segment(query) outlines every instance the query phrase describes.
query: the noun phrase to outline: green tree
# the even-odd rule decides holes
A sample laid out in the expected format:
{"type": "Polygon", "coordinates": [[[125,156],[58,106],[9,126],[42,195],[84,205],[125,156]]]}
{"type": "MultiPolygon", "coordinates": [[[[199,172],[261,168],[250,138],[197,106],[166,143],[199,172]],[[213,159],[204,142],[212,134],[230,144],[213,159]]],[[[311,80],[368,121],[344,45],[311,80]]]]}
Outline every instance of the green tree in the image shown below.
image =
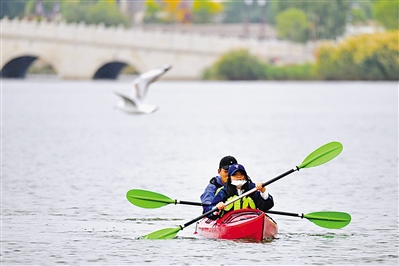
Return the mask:
{"type": "Polygon", "coordinates": [[[256,80],[264,78],[264,66],[256,57],[252,55],[246,50],[241,49],[229,52],[223,55],[220,59],[215,65],[215,69],[216,75],[219,79],[236,80],[256,80]]]}
{"type": "Polygon", "coordinates": [[[209,0],[194,0],[193,3],[192,13],[193,17],[193,22],[196,23],[209,23],[213,22],[214,18],[218,14],[223,10],[223,6],[219,3],[209,0]]]}
{"type": "Polygon", "coordinates": [[[398,0],[378,0],[373,3],[372,8],[374,18],[384,26],[385,28],[390,29],[399,29],[399,20],[398,22],[399,14],[399,4],[398,0]]]}
{"type": "Polygon", "coordinates": [[[353,24],[363,24],[367,22],[369,20],[373,19],[372,10],[372,0],[355,0],[357,1],[352,1],[351,8],[350,16],[348,18],[348,23],[353,24]]]}
{"type": "Polygon", "coordinates": [[[161,22],[160,18],[158,16],[159,14],[162,10],[162,6],[154,0],[146,0],[145,3],[145,7],[144,22],[147,23],[156,23],[161,22]]]}
{"type": "Polygon", "coordinates": [[[247,6],[246,8],[245,4],[243,0],[241,1],[229,1],[223,2],[224,16],[224,23],[242,23],[245,19],[246,13],[245,13],[247,6]]]}
{"type": "Polygon", "coordinates": [[[351,24],[363,24],[367,22],[367,19],[366,14],[364,10],[359,8],[354,8],[352,9],[351,18],[351,24]]]}
{"type": "Polygon", "coordinates": [[[223,12],[224,16],[223,23],[243,23],[247,17],[249,10],[249,21],[253,23],[259,22],[262,16],[266,16],[266,22],[274,25],[276,17],[277,11],[277,7],[276,2],[271,0],[267,1],[266,6],[262,7],[258,4],[257,0],[253,0],[252,6],[247,6],[243,0],[238,1],[226,1],[222,2],[223,6],[223,12]],[[266,13],[265,15],[263,9],[265,9],[266,13]]]}
{"type": "Polygon", "coordinates": [[[118,6],[115,2],[109,1],[100,1],[96,2],[82,1],[66,1],[68,0],[62,2],[61,8],[61,12],[64,19],[68,22],[74,22],[78,23],[82,21],[88,24],[97,24],[104,23],[105,26],[116,26],[120,24],[127,26],[130,24],[126,16],[122,15],[119,10],[118,6]]]}
{"type": "Polygon", "coordinates": [[[309,23],[306,14],[302,11],[295,8],[291,8],[284,11],[277,16],[277,25],[278,37],[290,40],[296,42],[300,42],[304,43],[308,41],[309,37],[309,23]]]}
{"type": "Polygon", "coordinates": [[[61,3],[61,8],[60,8],[63,19],[64,19],[69,23],[74,22],[78,23],[82,21],[88,22],[87,21],[87,15],[89,11],[89,6],[91,5],[87,2],[82,2],[82,3],[78,1],[76,2],[69,1],[65,1],[61,3]]]}
{"type": "MultiPolygon", "coordinates": [[[[21,18],[25,16],[32,17],[36,15],[36,4],[39,2],[36,0],[20,0],[16,1],[4,0],[0,0],[1,4],[1,12],[3,18],[3,14],[11,18],[16,17],[16,16],[21,18]]],[[[53,11],[53,7],[56,2],[64,1],[66,0],[41,0],[42,8],[42,17],[51,17],[53,11]]]]}
{"type": "Polygon", "coordinates": [[[341,0],[317,1],[318,2],[310,1],[292,1],[276,0],[276,11],[279,13],[290,8],[297,8],[305,12],[309,21],[311,30],[312,38],[315,39],[335,39],[344,33],[347,19],[351,10],[351,6],[349,1],[341,0]]]}
{"type": "Polygon", "coordinates": [[[24,11],[27,0],[14,1],[4,0],[0,0],[0,18],[6,17],[6,16],[11,19],[15,18],[16,17],[20,17],[20,18],[24,16],[24,11]]]}
{"type": "Polygon", "coordinates": [[[115,2],[107,2],[99,1],[94,5],[89,6],[87,17],[87,23],[91,24],[95,24],[104,23],[105,26],[116,26],[120,24],[125,25],[123,26],[128,26],[129,23],[127,17],[126,17],[120,13],[118,6],[115,2]]]}
{"type": "Polygon", "coordinates": [[[357,7],[362,10],[363,10],[365,14],[367,19],[373,19],[372,8],[372,4],[374,0],[356,0],[353,7],[353,5],[351,6],[356,9],[357,7]]]}

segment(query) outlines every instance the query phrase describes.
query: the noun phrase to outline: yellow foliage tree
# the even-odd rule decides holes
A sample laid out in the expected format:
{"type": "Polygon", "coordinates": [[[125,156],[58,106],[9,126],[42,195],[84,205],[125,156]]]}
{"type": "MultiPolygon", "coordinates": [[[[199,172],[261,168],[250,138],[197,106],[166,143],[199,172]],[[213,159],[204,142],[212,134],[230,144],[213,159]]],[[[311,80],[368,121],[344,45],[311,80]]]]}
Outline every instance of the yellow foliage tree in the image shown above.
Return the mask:
{"type": "Polygon", "coordinates": [[[384,33],[366,34],[349,38],[337,44],[330,43],[326,43],[321,46],[318,51],[317,62],[316,66],[319,74],[326,79],[347,80],[399,80],[399,31],[389,31],[384,33]]]}
{"type": "Polygon", "coordinates": [[[190,20],[191,14],[186,2],[181,0],[162,0],[162,1],[164,5],[163,11],[166,15],[169,22],[187,22],[190,20]]]}

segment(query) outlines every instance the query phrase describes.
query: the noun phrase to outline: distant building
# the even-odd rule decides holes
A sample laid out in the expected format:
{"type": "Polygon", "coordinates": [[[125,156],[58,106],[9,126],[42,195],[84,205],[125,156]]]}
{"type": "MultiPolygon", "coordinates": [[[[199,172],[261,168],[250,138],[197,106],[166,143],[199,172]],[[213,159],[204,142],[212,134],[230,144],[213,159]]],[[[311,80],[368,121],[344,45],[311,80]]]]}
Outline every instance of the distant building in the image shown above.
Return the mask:
{"type": "Polygon", "coordinates": [[[132,24],[141,24],[142,21],[144,16],[145,6],[145,1],[141,1],[121,0],[116,0],[119,6],[120,11],[124,14],[131,18],[132,24]]]}

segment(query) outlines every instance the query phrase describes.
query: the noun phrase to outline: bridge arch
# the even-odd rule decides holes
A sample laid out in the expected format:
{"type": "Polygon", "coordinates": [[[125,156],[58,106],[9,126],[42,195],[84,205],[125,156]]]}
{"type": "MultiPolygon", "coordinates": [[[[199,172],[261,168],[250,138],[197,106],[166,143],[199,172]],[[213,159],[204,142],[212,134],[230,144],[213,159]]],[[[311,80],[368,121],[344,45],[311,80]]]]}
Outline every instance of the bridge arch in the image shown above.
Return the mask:
{"type": "Polygon", "coordinates": [[[36,52],[28,51],[23,51],[18,53],[12,54],[4,58],[2,67],[0,71],[0,77],[9,78],[22,78],[26,77],[28,70],[36,60],[41,59],[50,65],[54,69],[56,73],[58,73],[56,65],[52,61],[51,63],[51,58],[47,57],[45,54],[41,54],[36,52]]]}
{"type": "Polygon", "coordinates": [[[111,63],[107,63],[98,69],[94,75],[93,79],[117,79],[117,77],[121,71],[126,65],[125,63],[121,62],[109,62],[111,63]]]}
{"type": "Polygon", "coordinates": [[[125,50],[115,50],[111,53],[108,52],[101,49],[96,49],[96,55],[101,55],[101,57],[97,56],[93,56],[89,54],[83,55],[82,54],[81,61],[88,61],[91,63],[89,64],[82,63],[85,67],[86,76],[88,76],[92,79],[117,79],[122,70],[127,66],[132,66],[140,73],[147,71],[146,67],[142,63],[140,57],[134,52],[130,51],[127,55],[125,50]]]}
{"type": "Polygon", "coordinates": [[[0,76],[2,77],[9,78],[24,78],[26,75],[27,71],[30,66],[37,58],[38,57],[26,55],[28,56],[23,56],[15,58],[6,63],[3,67],[0,72],[0,76]]]}
{"type": "Polygon", "coordinates": [[[136,64],[132,64],[126,61],[113,61],[105,63],[94,73],[93,79],[117,79],[118,77],[122,72],[124,68],[129,66],[134,68],[133,69],[138,72],[136,73],[139,74],[143,71],[139,71],[137,67],[137,62],[136,64]]]}

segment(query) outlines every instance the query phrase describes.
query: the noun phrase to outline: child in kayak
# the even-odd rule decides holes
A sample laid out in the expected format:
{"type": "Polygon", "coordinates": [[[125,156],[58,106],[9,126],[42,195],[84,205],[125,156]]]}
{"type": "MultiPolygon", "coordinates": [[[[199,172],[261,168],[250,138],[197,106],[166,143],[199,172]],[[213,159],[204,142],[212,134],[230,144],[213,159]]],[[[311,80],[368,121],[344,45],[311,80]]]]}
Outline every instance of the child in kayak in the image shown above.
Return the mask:
{"type": "Polygon", "coordinates": [[[272,196],[266,192],[266,187],[262,187],[262,182],[255,184],[250,180],[244,167],[240,164],[234,164],[229,167],[227,181],[224,186],[219,189],[214,198],[210,206],[206,207],[205,212],[209,211],[216,207],[221,211],[208,215],[208,218],[213,219],[217,219],[229,211],[246,208],[257,209],[265,212],[274,206],[274,201],[272,196]],[[249,195],[238,200],[233,203],[226,206],[225,203],[256,187],[257,190],[249,195]]]}
{"type": "MultiPolygon", "coordinates": [[[[202,203],[205,204],[211,204],[216,193],[218,189],[224,185],[227,181],[228,177],[228,172],[229,166],[233,164],[237,164],[237,160],[232,156],[229,155],[224,157],[220,160],[218,171],[218,176],[216,176],[210,179],[209,183],[200,197],[202,203]]],[[[207,206],[203,206],[203,213],[204,213],[207,206]]]]}

